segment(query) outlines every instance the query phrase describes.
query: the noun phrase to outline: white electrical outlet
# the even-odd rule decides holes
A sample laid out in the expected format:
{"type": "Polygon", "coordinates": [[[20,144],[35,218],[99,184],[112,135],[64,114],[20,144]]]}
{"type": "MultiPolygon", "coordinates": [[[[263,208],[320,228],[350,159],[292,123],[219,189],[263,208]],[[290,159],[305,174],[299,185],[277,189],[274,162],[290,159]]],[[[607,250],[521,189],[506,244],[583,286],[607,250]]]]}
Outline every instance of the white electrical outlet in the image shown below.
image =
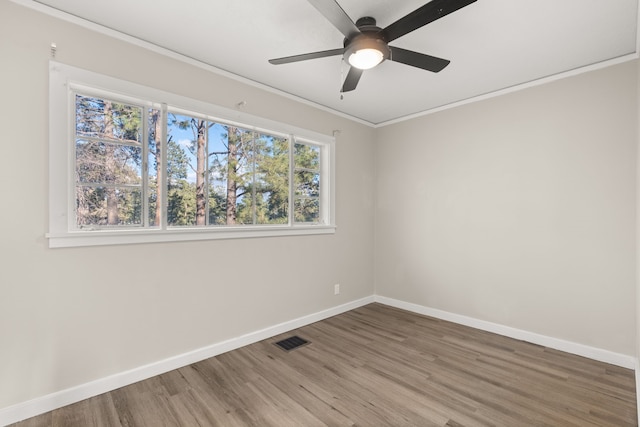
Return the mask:
{"type": "Polygon", "coordinates": [[[334,295],[336,295],[340,294],[340,284],[335,284],[334,287],[334,295]]]}

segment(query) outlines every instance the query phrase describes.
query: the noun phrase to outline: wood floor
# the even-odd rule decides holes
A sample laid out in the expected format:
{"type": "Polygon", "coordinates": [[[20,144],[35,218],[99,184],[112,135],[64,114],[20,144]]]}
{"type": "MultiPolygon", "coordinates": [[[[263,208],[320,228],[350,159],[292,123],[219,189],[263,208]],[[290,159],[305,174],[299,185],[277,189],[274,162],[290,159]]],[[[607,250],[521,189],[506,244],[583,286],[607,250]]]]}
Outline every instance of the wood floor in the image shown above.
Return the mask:
{"type": "Polygon", "coordinates": [[[377,304],[372,304],[355,310],[243,348],[92,398],[16,424],[20,427],[51,426],[277,426],[581,426],[637,426],[634,375],[633,371],[377,304]],[[273,343],[294,334],[312,343],[286,353],[273,343]]]}

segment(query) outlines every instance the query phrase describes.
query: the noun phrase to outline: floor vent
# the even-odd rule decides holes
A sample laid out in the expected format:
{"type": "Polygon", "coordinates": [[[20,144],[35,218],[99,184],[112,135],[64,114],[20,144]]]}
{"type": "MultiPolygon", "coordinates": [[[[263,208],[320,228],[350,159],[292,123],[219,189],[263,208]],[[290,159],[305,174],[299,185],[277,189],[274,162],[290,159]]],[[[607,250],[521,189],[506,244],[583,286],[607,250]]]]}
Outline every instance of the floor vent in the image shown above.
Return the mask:
{"type": "Polygon", "coordinates": [[[310,343],[310,342],[298,336],[293,336],[286,339],[274,343],[281,348],[286,351],[290,351],[310,343]]]}

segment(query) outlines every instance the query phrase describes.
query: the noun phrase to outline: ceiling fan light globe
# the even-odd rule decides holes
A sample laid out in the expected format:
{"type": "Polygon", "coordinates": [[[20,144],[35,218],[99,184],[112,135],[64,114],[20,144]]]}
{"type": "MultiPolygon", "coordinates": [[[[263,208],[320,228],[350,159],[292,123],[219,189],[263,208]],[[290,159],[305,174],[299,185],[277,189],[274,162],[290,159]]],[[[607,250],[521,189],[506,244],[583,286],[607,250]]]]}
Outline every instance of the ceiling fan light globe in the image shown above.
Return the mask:
{"type": "Polygon", "coordinates": [[[348,57],[348,61],[350,65],[359,69],[364,70],[370,69],[376,66],[384,60],[384,54],[380,51],[376,49],[372,48],[364,48],[354,52],[348,57]]]}

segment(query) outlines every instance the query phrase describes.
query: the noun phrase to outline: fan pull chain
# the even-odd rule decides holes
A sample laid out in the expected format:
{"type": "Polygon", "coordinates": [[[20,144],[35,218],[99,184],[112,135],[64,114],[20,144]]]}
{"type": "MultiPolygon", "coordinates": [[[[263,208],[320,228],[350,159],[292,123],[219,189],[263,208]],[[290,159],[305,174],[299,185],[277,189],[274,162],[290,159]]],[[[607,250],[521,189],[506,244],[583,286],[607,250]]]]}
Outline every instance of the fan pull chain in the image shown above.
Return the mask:
{"type": "MultiPolygon", "coordinates": [[[[344,82],[344,57],[342,57],[341,61],[340,74],[340,78],[339,87],[342,88],[343,80],[344,82]]],[[[340,89],[340,100],[342,101],[344,99],[342,89],[340,89]]]]}

